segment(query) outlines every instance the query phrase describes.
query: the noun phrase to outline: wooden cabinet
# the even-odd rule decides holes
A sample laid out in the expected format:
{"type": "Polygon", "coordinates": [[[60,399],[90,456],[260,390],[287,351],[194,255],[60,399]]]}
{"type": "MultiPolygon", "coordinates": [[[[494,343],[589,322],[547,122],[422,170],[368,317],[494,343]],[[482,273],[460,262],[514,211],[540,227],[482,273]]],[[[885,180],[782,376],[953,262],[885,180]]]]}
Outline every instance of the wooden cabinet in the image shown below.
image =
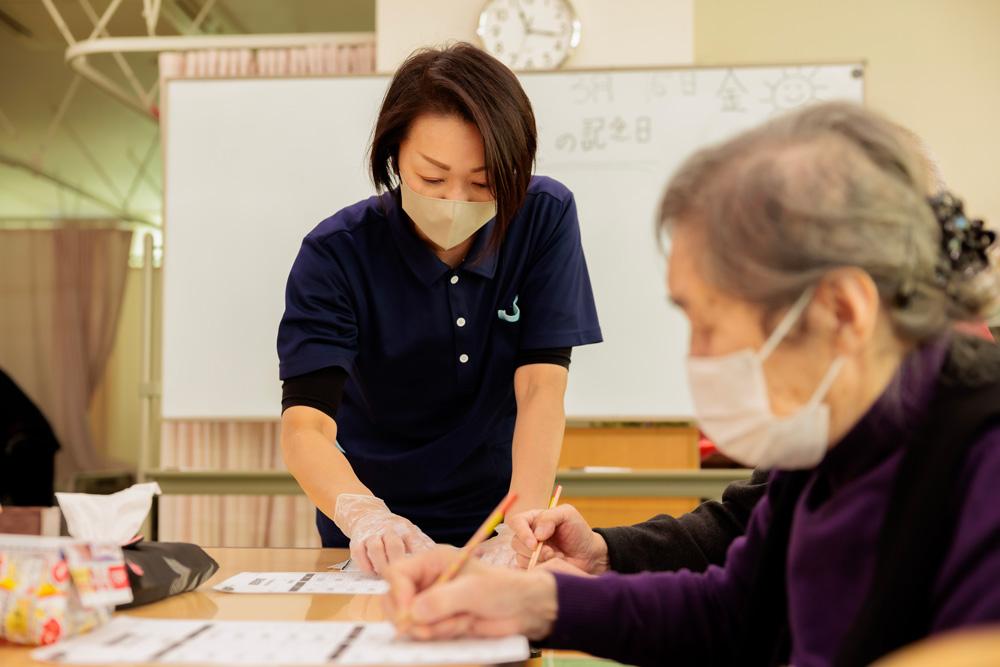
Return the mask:
{"type": "MultiPolygon", "coordinates": [[[[559,464],[561,470],[595,467],[617,467],[637,470],[694,469],[699,468],[698,431],[693,426],[682,424],[611,426],[572,426],[567,428],[559,464]]],[[[610,526],[637,523],[657,514],[680,515],[696,507],[700,499],[692,497],[610,496],[575,496],[564,493],[563,500],[576,506],[592,526],[610,526]]]]}
{"type": "Polygon", "coordinates": [[[680,424],[679,425],[567,427],[559,463],[561,469],[581,468],[588,466],[611,466],[638,469],[693,469],[699,467],[698,430],[692,426],[680,424]]]}

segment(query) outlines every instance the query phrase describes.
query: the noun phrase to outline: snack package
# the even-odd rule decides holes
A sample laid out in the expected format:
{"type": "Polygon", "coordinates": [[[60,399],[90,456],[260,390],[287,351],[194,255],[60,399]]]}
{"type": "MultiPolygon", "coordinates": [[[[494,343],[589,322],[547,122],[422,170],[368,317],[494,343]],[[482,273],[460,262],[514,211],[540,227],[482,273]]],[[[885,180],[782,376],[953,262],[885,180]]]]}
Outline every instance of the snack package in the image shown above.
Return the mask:
{"type": "Polygon", "coordinates": [[[86,632],[108,621],[114,606],[133,600],[121,547],[111,543],[90,542],[73,539],[0,534],[0,638],[17,644],[46,645],[63,638],[86,632]]]}

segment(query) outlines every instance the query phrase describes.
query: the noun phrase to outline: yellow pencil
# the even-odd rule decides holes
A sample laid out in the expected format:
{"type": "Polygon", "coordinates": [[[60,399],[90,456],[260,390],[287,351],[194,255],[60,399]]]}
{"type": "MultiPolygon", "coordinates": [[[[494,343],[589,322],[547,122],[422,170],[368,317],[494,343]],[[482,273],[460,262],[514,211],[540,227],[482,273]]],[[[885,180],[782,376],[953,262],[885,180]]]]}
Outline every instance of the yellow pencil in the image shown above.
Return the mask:
{"type": "MultiPolygon", "coordinates": [[[[460,550],[457,556],[428,589],[433,586],[446,582],[454,577],[468,560],[477,547],[490,536],[502,521],[506,513],[517,499],[517,494],[510,491],[460,550]]],[[[413,622],[409,611],[405,611],[397,618],[396,625],[401,632],[405,632],[413,622]]]]}
{"type": "MultiPolygon", "coordinates": [[[[531,556],[527,569],[532,569],[536,564],[545,541],[539,541],[531,556]]],[[[557,485],[552,495],[548,508],[552,509],[556,507],[559,501],[562,490],[562,485],[557,485]]]]}
{"type": "Polygon", "coordinates": [[[502,521],[506,513],[517,499],[517,493],[509,492],[468,541],[460,550],[458,555],[448,568],[439,575],[434,585],[444,583],[453,578],[464,565],[477,547],[490,536],[502,521]]]}

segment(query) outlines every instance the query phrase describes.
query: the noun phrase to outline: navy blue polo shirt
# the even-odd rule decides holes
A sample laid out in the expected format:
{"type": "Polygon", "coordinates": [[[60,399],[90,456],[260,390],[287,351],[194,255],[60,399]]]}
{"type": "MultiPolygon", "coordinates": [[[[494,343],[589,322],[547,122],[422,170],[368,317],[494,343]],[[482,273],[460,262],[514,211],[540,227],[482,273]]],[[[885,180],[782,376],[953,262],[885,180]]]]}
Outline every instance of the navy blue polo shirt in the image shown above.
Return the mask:
{"type": "MultiPolygon", "coordinates": [[[[508,490],[511,476],[511,447],[516,411],[513,381],[519,351],[577,346],[602,341],[572,193],[556,180],[535,176],[498,252],[486,250],[495,221],[490,221],[476,236],[465,263],[451,270],[416,234],[411,221],[401,208],[398,190],[364,200],[327,218],[306,236],[288,277],[285,311],[277,333],[281,380],[335,365],[349,374],[337,415],[338,441],[359,479],[395,512],[410,519],[437,542],[463,543],[508,490]]],[[[316,520],[325,546],[347,546],[347,540],[331,520],[318,511],[316,520]]]]}

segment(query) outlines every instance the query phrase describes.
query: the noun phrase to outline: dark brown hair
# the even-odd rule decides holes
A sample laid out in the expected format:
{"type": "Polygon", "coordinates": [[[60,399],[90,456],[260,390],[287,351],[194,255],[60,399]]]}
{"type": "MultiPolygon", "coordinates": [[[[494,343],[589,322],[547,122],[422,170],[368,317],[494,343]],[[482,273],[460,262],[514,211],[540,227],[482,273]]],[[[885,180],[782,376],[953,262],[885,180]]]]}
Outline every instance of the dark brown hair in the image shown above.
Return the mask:
{"type": "Polygon", "coordinates": [[[439,49],[423,49],[412,54],[395,73],[383,100],[373,135],[370,153],[371,177],[380,192],[396,187],[399,148],[414,120],[424,113],[455,115],[475,125],[483,138],[487,182],[497,204],[496,223],[489,247],[494,250],[499,247],[516,212],[524,201],[536,155],[537,133],[531,104],[515,75],[502,63],[471,44],[461,42],[439,49]]]}

